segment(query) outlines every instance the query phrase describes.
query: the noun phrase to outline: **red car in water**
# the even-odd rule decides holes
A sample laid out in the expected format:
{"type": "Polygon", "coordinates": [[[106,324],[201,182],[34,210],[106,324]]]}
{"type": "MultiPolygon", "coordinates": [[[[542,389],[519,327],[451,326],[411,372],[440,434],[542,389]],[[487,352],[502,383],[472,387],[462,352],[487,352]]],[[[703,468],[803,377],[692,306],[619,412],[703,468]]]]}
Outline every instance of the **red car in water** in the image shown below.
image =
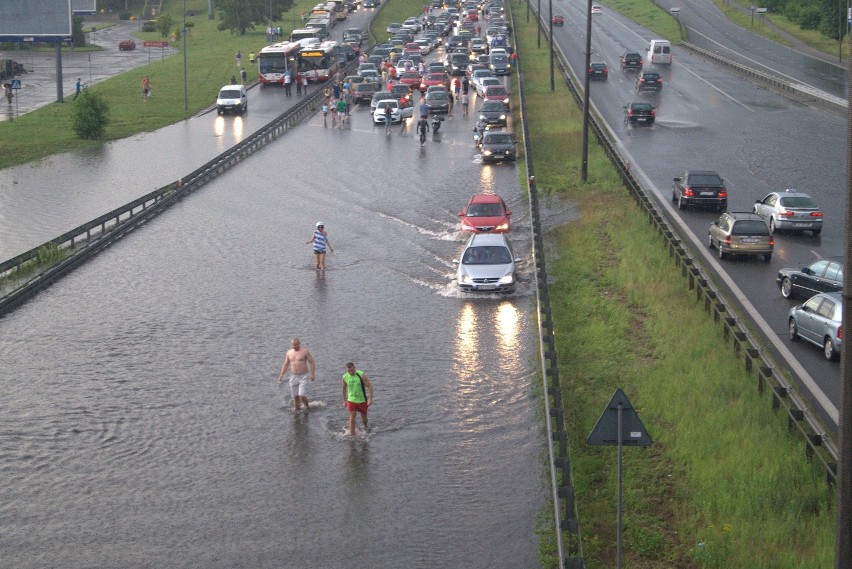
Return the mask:
{"type": "Polygon", "coordinates": [[[136,50],[136,44],[134,40],[128,40],[130,39],[119,42],[118,46],[120,51],[131,50],[136,50]]]}
{"type": "Polygon", "coordinates": [[[488,232],[495,233],[502,233],[509,232],[511,228],[510,221],[511,212],[506,205],[503,199],[498,195],[474,195],[463,210],[459,212],[462,231],[478,233],[488,232]]]}
{"type": "Polygon", "coordinates": [[[492,85],[485,88],[482,97],[485,100],[497,100],[502,101],[508,110],[510,106],[510,96],[508,91],[504,85],[492,85]]]}

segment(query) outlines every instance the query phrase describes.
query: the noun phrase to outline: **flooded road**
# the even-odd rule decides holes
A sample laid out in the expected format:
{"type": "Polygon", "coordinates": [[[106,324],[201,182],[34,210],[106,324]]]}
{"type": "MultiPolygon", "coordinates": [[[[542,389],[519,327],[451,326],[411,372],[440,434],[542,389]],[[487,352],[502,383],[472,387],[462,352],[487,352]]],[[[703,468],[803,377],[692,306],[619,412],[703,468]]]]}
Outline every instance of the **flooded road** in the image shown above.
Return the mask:
{"type": "Polygon", "coordinates": [[[1,401],[0,406],[0,547],[5,563],[15,567],[337,567],[341,566],[538,567],[534,534],[536,516],[546,505],[537,384],[527,206],[513,166],[479,166],[469,137],[473,118],[445,121],[441,137],[420,148],[410,129],[397,128],[388,136],[360,109],[345,130],[330,129],[317,116],[127,237],[0,322],[1,401]],[[452,284],[453,263],[462,246],[456,212],[476,192],[500,192],[514,212],[512,242],[523,263],[518,291],[511,296],[462,297],[452,284]],[[342,434],[346,418],[340,394],[340,377],[350,359],[369,375],[376,389],[369,434],[350,439],[342,434]],[[294,415],[287,390],[275,380],[292,336],[298,336],[318,361],[317,381],[311,385],[312,411],[294,415]],[[335,250],[324,273],[315,271],[308,239],[318,220],[324,221],[335,250]]]}

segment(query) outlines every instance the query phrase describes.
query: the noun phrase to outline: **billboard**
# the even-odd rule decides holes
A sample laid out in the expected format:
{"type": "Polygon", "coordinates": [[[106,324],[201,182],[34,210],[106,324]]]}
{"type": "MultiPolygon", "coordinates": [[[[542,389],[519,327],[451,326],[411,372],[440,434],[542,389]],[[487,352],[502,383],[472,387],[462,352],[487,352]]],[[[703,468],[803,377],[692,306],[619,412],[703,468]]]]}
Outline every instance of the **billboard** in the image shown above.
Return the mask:
{"type": "Polygon", "coordinates": [[[72,21],[71,0],[1,0],[0,5],[0,42],[70,41],[72,33],[72,21]]]}
{"type": "Polygon", "coordinates": [[[72,13],[76,15],[95,14],[97,11],[97,0],[72,0],[72,13]]]}

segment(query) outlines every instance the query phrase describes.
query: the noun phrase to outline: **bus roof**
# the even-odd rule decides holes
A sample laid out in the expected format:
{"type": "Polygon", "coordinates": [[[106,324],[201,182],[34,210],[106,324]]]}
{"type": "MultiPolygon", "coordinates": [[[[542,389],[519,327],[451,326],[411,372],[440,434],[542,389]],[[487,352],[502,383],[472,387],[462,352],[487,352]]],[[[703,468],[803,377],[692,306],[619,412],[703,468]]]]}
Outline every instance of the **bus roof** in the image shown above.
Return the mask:
{"type": "Polygon", "coordinates": [[[260,51],[260,53],[264,53],[287,52],[298,50],[304,47],[300,42],[282,42],[263,47],[260,51]]]}

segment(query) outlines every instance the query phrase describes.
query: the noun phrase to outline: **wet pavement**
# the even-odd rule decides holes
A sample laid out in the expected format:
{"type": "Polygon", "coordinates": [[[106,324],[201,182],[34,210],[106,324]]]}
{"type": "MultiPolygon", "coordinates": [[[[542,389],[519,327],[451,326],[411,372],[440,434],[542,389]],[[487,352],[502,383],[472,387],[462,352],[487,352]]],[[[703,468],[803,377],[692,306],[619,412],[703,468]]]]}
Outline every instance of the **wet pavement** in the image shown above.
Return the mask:
{"type": "MultiPolygon", "coordinates": [[[[86,52],[62,50],[62,92],[65,98],[73,97],[77,78],[90,85],[125,71],[145,65],[160,58],[172,55],[177,51],[173,47],[161,48],[144,48],[141,40],[135,39],[137,46],[135,50],[120,51],[118,47],[119,42],[126,39],[134,39],[134,33],[140,30],[142,22],[116,21],[115,25],[87,34],[89,43],[99,46],[103,50],[86,52]]],[[[23,64],[27,73],[14,77],[22,82],[21,89],[17,91],[11,106],[4,104],[0,105],[0,120],[9,120],[10,111],[14,117],[58,101],[56,55],[55,50],[12,50],[0,52],[0,60],[11,59],[23,64]]]]}

